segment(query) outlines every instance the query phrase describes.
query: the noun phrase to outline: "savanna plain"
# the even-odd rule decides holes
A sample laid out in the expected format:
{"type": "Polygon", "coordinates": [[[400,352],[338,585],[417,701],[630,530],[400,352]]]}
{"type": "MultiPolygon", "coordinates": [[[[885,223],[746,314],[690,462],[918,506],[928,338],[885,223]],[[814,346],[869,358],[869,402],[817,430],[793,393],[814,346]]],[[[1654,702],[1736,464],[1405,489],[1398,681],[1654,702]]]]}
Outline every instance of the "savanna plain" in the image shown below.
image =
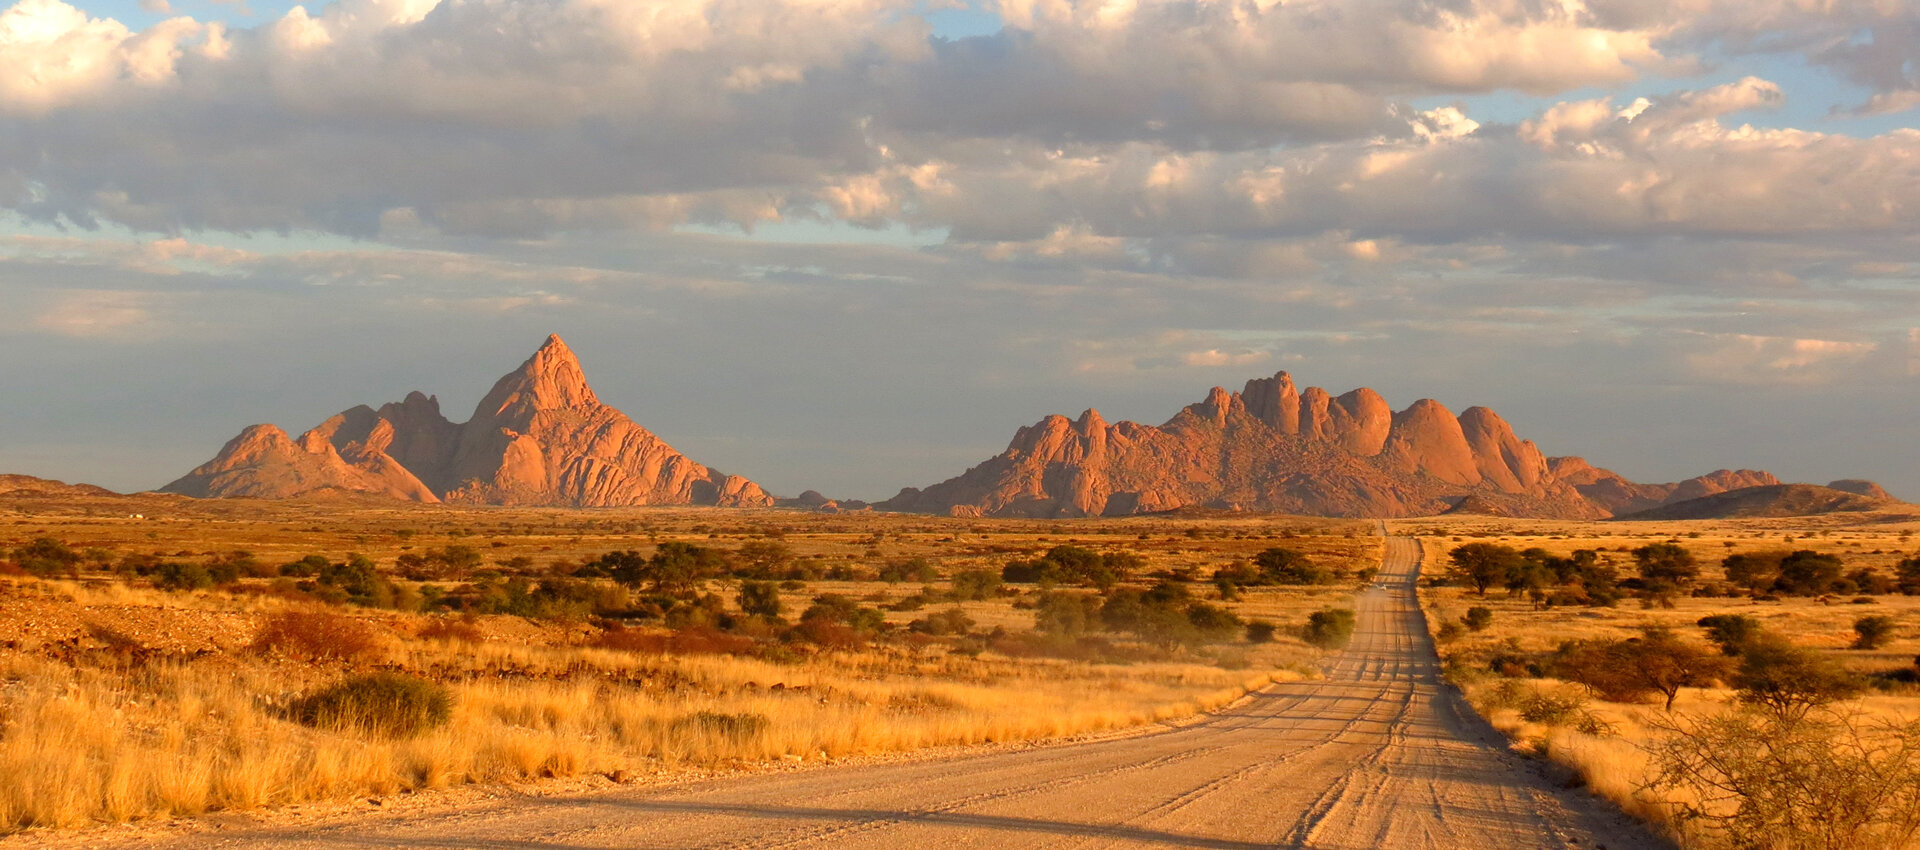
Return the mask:
{"type": "MultiPolygon", "coordinates": [[[[1352,634],[1355,594],[1372,585],[1383,547],[1379,523],[1205,512],[1113,519],[1035,521],[725,509],[468,509],[335,499],[266,502],[101,496],[7,499],[0,511],[0,830],[20,845],[195,832],[232,824],[344,818],[479,793],[549,794],[1105,735],[1183,723],[1276,682],[1318,679],[1352,634]]],[[[1905,847],[1920,829],[1920,518],[1881,512],[1816,518],[1646,523],[1443,518],[1388,521],[1389,534],[1418,538],[1424,552],[1421,602],[1449,681],[1510,741],[1511,751],[1576,794],[1595,793],[1687,847],[1905,847]]]]}

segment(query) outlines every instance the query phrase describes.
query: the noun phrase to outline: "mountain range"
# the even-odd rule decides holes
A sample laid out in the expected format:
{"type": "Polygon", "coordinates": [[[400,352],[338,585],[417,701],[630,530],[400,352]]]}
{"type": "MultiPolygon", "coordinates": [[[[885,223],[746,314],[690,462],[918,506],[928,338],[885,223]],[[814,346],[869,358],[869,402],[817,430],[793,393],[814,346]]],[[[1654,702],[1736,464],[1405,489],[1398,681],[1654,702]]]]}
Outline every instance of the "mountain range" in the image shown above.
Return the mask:
{"type": "Polygon", "coordinates": [[[924,489],[908,488],[875,507],[896,511],[958,515],[1048,517],[1118,515],[1164,511],[1190,506],[1337,516],[1413,516],[1462,511],[1551,518],[1601,518],[1631,513],[1732,490],[1780,484],[1772,474],[1751,470],[1720,470],[1676,483],[1640,484],[1577,457],[1548,457],[1488,407],[1470,407],[1457,416],[1435,400],[1422,399],[1397,412],[1372,389],[1357,389],[1336,397],[1317,386],[1298,391],[1289,373],[1249,381],[1237,394],[1218,387],[1158,427],[1125,421],[1110,423],[1091,408],[1074,420],[1056,414],[1018,431],[1005,451],[954,477],[924,489]]]}
{"type": "MultiPolygon", "coordinates": [[[[1726,493],[1781,486],[1767,471],[1723,469],[1674,483],[1638,483],[1574,456],[1549,457],[1489,408],[1471,407],[1458,414],[1428,398],[1396,411],[1374,390],[1362,388],[1337,396],[1314,386],[1299,391],[1288,372],[1249,381],[1239,393],[1218,387],[1159,426],[1108,421],[1091,408],[1074,420],[1056,414],[1018,431],[1005,451],[945,481],[920,489],[908,487],[875,509],[962,516],[1066,517],[1123,515],[1200,508],[1357,517],[1417,516],[1453,512],[1551,518],[1597,518],[1644,515],[1726,493]]],[[[558,336],[551,336],[523,365],[499,379],[465,424],[448,421],[435,398],[416,392],[380,407],[353,406],[295,438],[274,425],[252,425],[228,442],[213,459],[161,489],[195,497],[287,498],[332,493],[369,494],[419,502],[582,507],[654,505],[789,506],[819,509],[862,509],[865,503],[829,500],[812,491],[778,502],[753,481],[711,469],[687,457],[595,396],[575,355],[558,336]]],[[[1763,490],[1750,499],[1718,501],[1746,512],[1888,502],[1887,494],[1869,481],[1842,480],[1820,499],[1799,490],[1763,490]],[[1766,493],[1792,495],[1771,508],[1766,493]]],[[[1678,508],[1676,515],[1714,509],[1710,506],[1678,508]]]]}

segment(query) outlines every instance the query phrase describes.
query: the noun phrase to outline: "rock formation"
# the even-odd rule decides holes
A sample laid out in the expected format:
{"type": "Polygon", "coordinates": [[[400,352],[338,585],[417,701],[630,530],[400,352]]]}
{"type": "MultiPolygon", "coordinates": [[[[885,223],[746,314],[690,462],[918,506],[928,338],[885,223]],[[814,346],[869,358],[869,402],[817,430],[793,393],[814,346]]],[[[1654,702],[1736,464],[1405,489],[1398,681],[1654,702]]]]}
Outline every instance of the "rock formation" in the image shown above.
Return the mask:
{"type": "Polygon", "coordinates": [[[253,425],[225,445],[214,459],[161,489],[195,497],[287,498],[328,490],[371,493],[422,502],[589,507],[676,504],[765,506],[774,500],[753,482],[697,464],[595,396],[574,354],[558,336],[553,336],[518,369],[500,379],[465,424],[454,424],[442,416],[437,399],[417,392],[376,409],[361,405],[348,409],[294,439],[273,425],[253,425]]]}
{"type": "Polygon", "coordinates": [[[1126,422],[1109,423],[1092,409],[1073,420],[1054,415],[1019,430],[1005,451],[953,478],[922,490],[908,487],[878,509],[960,515],[1055,517],[1134,514],[1195,506],[1341,516],[1412,516],[1452,511],[1535,517],[1598,518],[1745,487],[1779,483],[1766,472],[1724,470],[1673,484],[1637,484],[1576,457],[1548,458],[1492,410],[1475,406],[1456,416],[1440,403],[1425,398],[1396,413],[1376,392],[1362,388],[1337,397],[1317,387],[1298,391],[1287,372],[1251,381],[1237,394],[1218,387],[1158,427],[1126,422]]]}

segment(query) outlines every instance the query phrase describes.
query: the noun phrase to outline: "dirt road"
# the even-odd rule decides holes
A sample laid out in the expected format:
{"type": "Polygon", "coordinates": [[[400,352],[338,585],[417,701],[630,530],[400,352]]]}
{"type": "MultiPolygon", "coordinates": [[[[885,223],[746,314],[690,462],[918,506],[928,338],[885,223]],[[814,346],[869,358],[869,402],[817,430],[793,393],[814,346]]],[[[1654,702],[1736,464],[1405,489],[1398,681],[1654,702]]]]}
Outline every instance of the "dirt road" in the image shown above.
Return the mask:
{"type": "Polygon", "coordinates": [[[383,846],[449,848],[886,848],[958,847],[1443,848],[1652,848],[1666,846],[1581,792],[1558,789],[1537,775],[1443,687],[1413,591],[1420,548],[1412,539],[1389,539],[1381,579],[1357,598],[1358,630],[1350,648],[1330,661],[1324,680],[1274,686],[1195,724],[1160,733],[1088,743],[854,768],[834,767],[654,789],[618,789],[576,796],[523,798],[415,817],[384,817],[325,829],[233,831],[181,839],[180,846],[337,848],[383,846]]]}

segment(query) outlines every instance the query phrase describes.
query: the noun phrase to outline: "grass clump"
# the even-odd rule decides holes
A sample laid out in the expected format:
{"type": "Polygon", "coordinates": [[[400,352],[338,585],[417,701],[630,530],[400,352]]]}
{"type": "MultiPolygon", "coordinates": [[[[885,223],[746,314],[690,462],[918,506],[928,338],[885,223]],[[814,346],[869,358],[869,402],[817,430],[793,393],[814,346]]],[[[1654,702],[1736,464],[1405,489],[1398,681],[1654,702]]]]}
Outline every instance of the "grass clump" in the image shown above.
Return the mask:
{"type": "Polygon", "coordinates": [[[411,738],[433,728],[447,724],[452,714],[453,696],[445,686],[425,679],[390,673],[374,673],[351,677],[295,700],[288,710],[292,718],[305,725],[355,731],[391,738],[411,738]]]}

